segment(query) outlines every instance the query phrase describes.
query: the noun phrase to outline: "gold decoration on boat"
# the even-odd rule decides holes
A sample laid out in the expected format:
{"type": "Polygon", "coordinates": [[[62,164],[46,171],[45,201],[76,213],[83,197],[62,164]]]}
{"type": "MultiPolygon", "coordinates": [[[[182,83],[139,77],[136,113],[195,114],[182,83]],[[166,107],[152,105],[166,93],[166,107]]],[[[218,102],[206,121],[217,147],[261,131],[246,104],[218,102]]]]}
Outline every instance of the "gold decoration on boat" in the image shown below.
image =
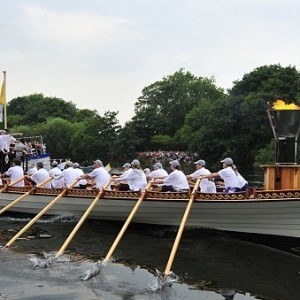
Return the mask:
{"type": "Polygon", "coordinates": [[[254,197],[258,199],[278,199],[295,198],[299,198],[300,196],[300,190],[296,190],[298,191],[256,191],[254,197]]]}
{"type": "Polygon", "coordinates": [[[31,190],[33,188],[29,186],[19,187],[13,186],[9,186],[7,190],[9,192],[24,193],[25,193],[31,190]]]}
{"type": "Polygon", "coordinates": [[[115,191],[105,190],[104,197],[102,198],[108,199],[112,199],[110,198],[117,199],[126,199],[130,198],[134,199],[139,198],[140,194],[140,192],[134,191],[115,191]]]}
{"type": "Polygon", "coordinates": [[[184,200],[189,199],[189,193],[185,192],[153,192],[149,191],[147,195],[147,199],[180,199],[184,200]]]}
{"type": "Polygon", "coordinates": [[[202,193],[198,192],[197,191],[195,200],[242,200],[247,199],[247,193],[245,192],[224,193],[202,193]]]}
{"type": "Polygon", "coordinates": [[[47,188],[37,188],[34,190],[34,194],[49,195],[56,195],[60,194],[63,190],[64,189],[47,188]]]}
{"type": "Polygon", "coordinates": [[[99,190],[97,189],[88,190],[80,189],[69,189],[67,192],[67,196],[71,196],[84,197],[91,197],[95,198],[99,192],[99,190]]]}

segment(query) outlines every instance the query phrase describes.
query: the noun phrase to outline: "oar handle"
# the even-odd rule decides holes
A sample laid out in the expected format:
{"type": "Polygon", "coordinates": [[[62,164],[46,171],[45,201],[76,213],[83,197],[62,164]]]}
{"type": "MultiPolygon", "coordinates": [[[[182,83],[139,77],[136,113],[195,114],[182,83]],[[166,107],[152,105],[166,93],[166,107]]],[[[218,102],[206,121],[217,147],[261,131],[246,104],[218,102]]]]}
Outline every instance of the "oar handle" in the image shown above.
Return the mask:
{"type": "Polygon", "coordinates": [[[53,206],[58,200],[64,196],[68,188],[70,188],[76,184],[80,179],[80,177],[73,182],[66,188],[54,199],[47,205],[30,221],[4,246],[9,247],[15,242],[16,238],[17,239],[34,224],[37,220],[53,206]]]}
{"type": "Polygon", "coordinates": [[[181,222],[176,238],[173,245],[169,259],[166,267],[164,273],[164,278],[166,278],[170,272],[179,244],[185,225],[192,206],[195,196],[195,194],[197,190],[202,179],[200,178],[198,178],[195,184],[194,188],[190,197],[189,202],[186,209],[181,222]]]}
{"type": "Polygon", "coordinates": [[[112,178],[109,179],[109,180],[98,193],[96,197],[90,205],[79,221],[74,228],[67,239],[66,240],[57,253],[55,257],[59,257],[65,250],[83,223],[95,206],[104,193],[106,188],[108,187],[112,180],[112,178]]]}
{"type": "Polygon", "coordinates": [[[34,187],[37,188],[44,186],[47,182],[48,182],[54,178],[52,177],[50,177],[46,179],[34,187]]]}
{"type": "Polygon", "coordinates": [[[9,184],[7,185],[10,187],[16,184],[25,179],[24,175],[23,177],[20,178],[9,184]]]}
{"type": "Polygon", "coordinates": [[[66,187],[66,189],[70,189],[77,184],[77,182],[81,180],[83,178],[77,178],[77,179],[73,181],[70,185],[66,187]]]}

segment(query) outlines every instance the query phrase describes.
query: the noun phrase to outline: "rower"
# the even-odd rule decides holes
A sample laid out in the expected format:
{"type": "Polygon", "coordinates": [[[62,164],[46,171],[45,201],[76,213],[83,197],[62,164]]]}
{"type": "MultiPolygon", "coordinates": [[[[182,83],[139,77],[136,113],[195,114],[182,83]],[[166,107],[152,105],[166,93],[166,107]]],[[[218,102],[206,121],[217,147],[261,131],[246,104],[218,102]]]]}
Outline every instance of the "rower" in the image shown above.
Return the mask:
{"type": "MultiPolygon", "coordinates": [[[[84,173],[82,169],[80,167],[79,163],[75,162],[73,165],[74,169],[77,173],[77,176],[80,177],[84,175],[84,173]]],[[[87,185],[87,181],[86,179],[82,179],[73,187],[81,189],[86,189],[87,185]]]]}
{"type": "Polygon", "coordinates": [[[185,175],[180,169],[180,165],[179,161],[175,160],[174,160],[170,162],[172,172],[165,178],[164,179],[160,179],[158,178],[153,181],[154,184],[157,184],[161,185],[161,191],[164,192],[169,192],[167,191],[174,192],[188,192],[189,190],[189,186],[188,181],[185,175]]]}
{"type": "Polygon", "coordinates": [[[206,178],[210,178],[221,177],[224,181],[225,188],[224,191],[225,192],[229,193],[242,191],[243,186],[242,188],[241,184],[242,182],[241,178],[243,178],[234,168],[234,166],[232,158],[228,157],[221,161],[223,164],[223,169],[215,173],[213,173],[205,175],[201,175],[200,178],[204,179],[206,178]]]}
{"type": "Polygon", "coordinates": [[[146,177],[149,179],[163,179],[167,177],[168,175],[167,171],[163,169],[162,163],[158,162],[157,163],[153,165],[153,171],[149,173],[150,174],[146,177]]]}
{"type": "MultiPolygon", "coordinates": [[[[26,178],[31,180],[32,181],[37,185],[38,185],[44,181],[48,178],[50,178],[48,171],[43,167],[43,162],[37,162],[36,167],[37,165],[37,170],[34,174],[30,175],[32,176],[26,175],[26,178]]],[[[51,188],[51,184],[52,183],[48,182],[42,187],[47,188],[51,188]]]]}
{"type": "MultiPolygon", "coordinates": [[[[17,158],[16,157],[13,161],[13,167],[10,167],[5,173],[1,174],[1,177],[10,177],[10,181],[13,182],[18,180],[23,177],[24,177],[24,172],[21,166],[21,160],[17,158]]],[[[20,187],[24,187],[24,180],[22,180],[20,181],[13,186],[20,187]]]]}
{"type": "MultiPolygon", "coordinates": [[[[202,175],[207,175],[212,173],[207,169],[205,168],[206,164],[207,163],[203,160],[201,159],[193,163],[196,165],[196,171],[186,176],[188,179],[192,179],[195,182],[197,178],[202,175]]],[[[216,188],[215,183],[211,180],[205,178],[201,180],[200,185],[200,191],[203,193],[216,193],[216,188]]]]}
{"type": "Polygon", "coordinates": [[[129,190],[136,191],[144,191],[146,187],[147,183],[146,175],[145,174],[141,169],[140,162],[136,159],[135,159],[131,162],[132,170],[130,173],[125,176],[117,178],[113,178],[114,183],[115,182],[121,182],[125,181],[128,185],[129,190]]]}
{"type": "Polygon", "coordinates": [[[94,169],[91,173],[80,176],[80,178],[85,179],[93,179],[96,188],[99,189],[103,188],[110,178],[110,176],[109,174],[104,167],[102,161],[98,159],[94,161],[94,169]]]}

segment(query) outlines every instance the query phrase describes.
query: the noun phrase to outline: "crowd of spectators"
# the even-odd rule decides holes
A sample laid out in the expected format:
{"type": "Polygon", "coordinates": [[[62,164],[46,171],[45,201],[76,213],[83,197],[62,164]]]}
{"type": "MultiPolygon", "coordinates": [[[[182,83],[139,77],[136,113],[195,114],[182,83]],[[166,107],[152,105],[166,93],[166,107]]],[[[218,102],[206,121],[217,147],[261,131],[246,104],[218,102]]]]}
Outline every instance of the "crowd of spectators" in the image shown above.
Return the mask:
{"type": "Polygon", "coordinates": [[[157,150],[159,151],[154,151],[138,152],[137,155],[138,157],[142,157],[150,159],[153,164],[157,162],[161,162],[166,163],[175,160],[185,164],[192,163],[199,158],[197,153],[190,153],[183,151],[169,151],[157,150]]]}

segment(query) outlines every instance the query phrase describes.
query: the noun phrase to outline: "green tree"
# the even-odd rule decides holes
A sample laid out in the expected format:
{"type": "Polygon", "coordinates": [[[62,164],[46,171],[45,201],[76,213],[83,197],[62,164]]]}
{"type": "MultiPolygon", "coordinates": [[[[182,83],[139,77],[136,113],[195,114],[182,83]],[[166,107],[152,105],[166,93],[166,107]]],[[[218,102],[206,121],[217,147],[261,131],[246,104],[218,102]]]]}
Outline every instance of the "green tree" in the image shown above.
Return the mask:
{"type": "Polygon", "coordinates": [[[72,149],[72,156],[81,161],[85,161],[86,163],[90,163],[94,160],[98,158],[106,162],[110,160],[114,157],[115,153],[115,145],[120,127],[119,123],[116,117],[117,112],[105,112],[104,116],[94,115],[94,117],[86,121],[83,127],[82,124],[75,133],[72,139],[71,147],[72,149]]]}
{"type": "Polygon", "coordinates": [[[181,69],[173,74],[164,78],[160,81],[158,81],[143,89],[142,94],[135,105],[135,115],[133,118],[133,124],[136,130],[138,137],[142,140],[141,149],[148,149],[151,145],[151,138],[155,135],[167,135],[172,138],[176,133],[184,124],[185,118],[189,111],[199,104],[202,100],[206,99],[213,101],[223,95],[223,90],[215,86],[213,79],[204,78],[195,76],[189,72],[185,72],[181,69]]]}
{"type": "Polygon", "coordinates": [[[51,154],[51,158],[60,158],[64,159],[68,158],[73,159],[72,155],[71,142],[73,136],[78,129],[78,124],[75,124],[67,120],[60,118],[53,118],[48,120],[46,123],[39,125],[40,129],[39,134],[43,135],[43,138],[46,143],[47,149],[51,154]]]}
{"type": "Polygon", "coordinates": [[[279,65],[272,65],[268,66],[262,66],[249,73],[244,75],[241,81],[236,81],[234,86],[229,92],[229,102],[232,108],[231,117],[234,121],[233,126],[234,136],[229,137],[231,141],[235,140],[239,141],[238,152],[236,157],[239,163],[245,167],[253,165],[257,152],[267,146],[273,138],[271,127],[267,115],[266,110],[270,108],[273,101],[277,99],[284,99],[287,103],[292,102],[299,102],[300,98],[300,77],[298,72],[294,66],[282,67],[279,65]]]}
{"type": "Polygon", "coordinates": [[[33,124],[40,124],[46,122],[48,118],[52,118],[59,117],[70,121],[74,120],[77,114],[77,110],[75,105],[71,102],[68,102],[58,98],[52,97],[46,97],[42,94],[34,94],[28,96],[18,97],[10,101],[7,106],[7,112],[8,116],[16,116],[7,119],[10,121],[9,126],[12,127],[16,125],[33,124]]]}
{"type": "Polygon", "coordinates": [[[136,131],[136,127],[134,126],[132,121],[130,121],[126,123],[124,127],[120,129],[115,145],[115,159],[117,164],[121,164],[136,157],[136,150],[141,147],[141,140],[138,136],[136,131]]]}

